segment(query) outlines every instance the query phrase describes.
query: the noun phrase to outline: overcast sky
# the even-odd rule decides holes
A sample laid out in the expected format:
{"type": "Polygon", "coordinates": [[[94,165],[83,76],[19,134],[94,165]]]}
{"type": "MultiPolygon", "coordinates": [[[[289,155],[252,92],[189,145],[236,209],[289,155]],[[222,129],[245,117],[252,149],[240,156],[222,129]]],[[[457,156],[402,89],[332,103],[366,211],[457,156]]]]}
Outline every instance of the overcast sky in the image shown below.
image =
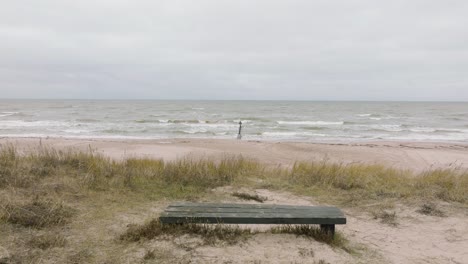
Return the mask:
{"type": "Polygon", "coordinates": [[[0,10],[0,98],[168,99],[277,99],[300,100],[445,100],[468,101],[468,0],[341,0],[300,1],[248,0],[146,1],[126,0],[22,0],[18,1],[3,1],[0,10]]]}

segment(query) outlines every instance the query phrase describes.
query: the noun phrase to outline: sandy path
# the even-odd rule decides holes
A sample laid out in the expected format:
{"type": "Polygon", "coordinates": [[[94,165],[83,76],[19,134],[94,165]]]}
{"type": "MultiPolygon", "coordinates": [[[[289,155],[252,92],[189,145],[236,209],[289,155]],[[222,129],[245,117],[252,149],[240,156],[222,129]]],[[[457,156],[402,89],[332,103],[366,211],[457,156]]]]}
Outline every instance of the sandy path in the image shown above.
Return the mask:
{"type": "Polygon", "coordinates": [[[92,148],[113,158],[120,159],[130,157],[142,157],[159,158],[167,160],[174,160],[188,155],[214,157],[220,157],[224,154],[239,154],[257,159],[262,162],[275,165],[291,165],[296,161],[320,161],[327,160],[333,162],[352,163],[382,164],[397,168],[410,169],[419,171],[431,168],[440,168],[455,167],[468,168],[468,144],[459,143],[395,142],[379,142],[336,144],[328,143],[267,142],[251,141],[200,139],[137,140],[102,140],[52,139],[22,138],[1,138],[0,144],[12,143],[22,148],[31,148],[40,144],[61,148],[74,147],[84,150],[92,148]]]}
{"type": "MultiPolygon", "coordinates": [[[[265,252],[269,247],[273,248],[267,253],[274,259],[273,263],[286,263],[284,260],[289,258],[292,263],[313,263],[313,261],[308,262],[306,257],[300,252],[300,248],[311,249],[315,252],[316,259],[324,259],[331,263],[355,263],[364,260],[368,263],[468,263],[468,253],[466,249],[468,244],[468,213],[465,209],[447,210],[442,203],[439,207],[446,212],[447,217],[429,216],[416,213],[417,209],[398,204],[394,210],[397,215],[397,226],[391,226],[373,218],[370,214],[357,211],[353,209],[344,209],[347,219],[347,225],[337,225],[337,230],[342,231],[353,245],[364,245],[367,249],[361,252],[361,257],[353,257],[339,249],[332,250],[320,248],[324,244],[307,242],[307,239],[285,236],[281,240],[270,234],[264,234],[260,239],[256,238],[248,243],[249,251],[239,248],[235,252],[242,252],[243,260],[251,260],[255,258],[252,252],[265,252]],[[284,251],[275,251],[273,244],[285,249],[284,251]]],[[[311,197],[299,196],[286,192],[269,191],[264,189],[251,190],[243,189],[244,192],[254,192],[269,199],[265,203],[300,205],[318,205],[311,197]]],[[[227,187],[222,187],[214,190],[221,193],[231,193],[235,191],[227,187]]],[[[213,256],[215,248],[198,250],[213,256]]],[[[217,254],[227,254],[231,256],[230,249],[217,254]]],[[[259,229],[265,229],[269,227],[261,225],[259,229]]],[[[251,224],[250,228],[257,228],[251,224]]],[[[237,202],[247,202],[238,200],[237,202]]]]}

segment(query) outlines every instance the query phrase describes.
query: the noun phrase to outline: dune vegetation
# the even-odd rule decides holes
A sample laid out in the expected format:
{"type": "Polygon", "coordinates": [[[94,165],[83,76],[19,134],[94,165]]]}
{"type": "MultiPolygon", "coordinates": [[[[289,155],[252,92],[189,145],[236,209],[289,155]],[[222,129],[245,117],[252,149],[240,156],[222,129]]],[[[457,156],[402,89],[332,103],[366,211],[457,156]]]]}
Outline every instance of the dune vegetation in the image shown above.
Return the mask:
{"type": "MultiPolygon", "coordinates": [[[[126,256],[140,239],[150,239],[162,235],[179,235],[183,233],[204,237],[208,244],[220,240],[229,243],[248,238],[253,232],[230,227],[201,227],[191,226],[178,229],[167,229],[154,220],[158,213],[148,212],[146,219],[141,219],[142,226],[125,226],[132,223],[131,219],[124,219],[117,223],[113,222],[117,214],[137,211],[144,205],[158,202],[160,206],[176,200],[207,200],[218,199],[209,191],[216,187],[231,186],[285,190],[293,193],[312,196],[322,203],[352,208],[376,203],[394,202],[403,203],[424,202],[429,205],[421,209],[426,214],[436,213],[443,214],[431,207],[433,202],[440,201],[468,205],[468,172],[454,169],[425,171],[420,173],[389,168],[377,165],[316,163],[298,162],[292,168],[270,167],[240,156],[229,156],[220,160],[196,159],[188,158],[172,161],[132,158],[121,160],[114,160],[93,151],[60,150],[44,147],[26,151],[17,149],[12,144],[0,147],[0,248],[9,253],[0,257],[0,263],[19,263],[41,261],[47,262],[76,263],[84,262],[107,263],[126,262],[135,260],[126,256]]],[[[316,231],[300,227],[275,227],[270,232],[275,233],[311,234],[316,237],[316,231]]],[[[155,258],[153,251],[145,253],[141,261],[155,258]]],[[[343,248],[348,248],[344,242],[323,241],[332,245],[339,244],[343,248]]],[[[346,240],[340,235],[340,241],[346,240]]]]}

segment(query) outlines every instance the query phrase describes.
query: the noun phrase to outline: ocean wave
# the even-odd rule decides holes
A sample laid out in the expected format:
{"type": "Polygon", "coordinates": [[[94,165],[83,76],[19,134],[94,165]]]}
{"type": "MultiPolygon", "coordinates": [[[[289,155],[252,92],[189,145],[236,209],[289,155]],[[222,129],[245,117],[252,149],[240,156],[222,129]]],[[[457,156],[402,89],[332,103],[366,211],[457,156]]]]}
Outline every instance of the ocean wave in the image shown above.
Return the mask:
{"type": "Polygon", "coordinates": [[[371,120],[376,120],[378,121],[384,119],[384,120],[393,119],[397,119],[399,118],[391,115],[373,114],[359,114],[356,116],[362,117],[366,117],[371,120]]]}
{"type": "Polygon", "coordinates": [[[54,121],[49,120],[43,121],[33,121],[13,120],[3,120],[5,121],[0,121],[0,127],[5,127],[9,128],[14,127],[12,128],[31,127],[49,127],[66,126],[70,126],[70,122],[54,121]]]}
{"type": "Polygon", "coordinates": [[[158,120],[150,120],[144,119],[141,119],[133,121],[136,123],[160,123],[160,121],[158,120]]]}
{"type": "Polygon", "coordinates": [[[426,133],[431,133],[436,131],[436,129],[427,127],[416,127],[408,129],[410,132],[414,132],[419,133],[417,132],[426,133]]]}
{"type": "Polygon", "coordinates": [[[300,127],[300,129],[311,130],[324,130],[328,129],[326,127],[314,126],[307,126],[303,127],[300,127]]]}
{"type": "Polygon", "coordinates": [[[167,123],[182,124],[180,123],[185,124],[191,124],[202,123],[206,123],[206,121],[195,119],[191,120],[167,120],[167,123]]]}
{"type": "Polygon", "coordinates": [[[435,129],[434,133],[468,133],[468,130],[456,129],[449,129],[445,128],[441,128],[439,129],[435,129]]]}
{"type": "Polygon", "coordinates": [[[344,123],[344,121],[333,122],[327,121],[277,121],[278,124],[283,125],[304,125],[319,126],[338,125],[343,125],[344,123]]]}
{"type": "Polygon", "coordinates": [[[160,119],[156,120],[152,119],[138,119],[133,122],[140,123],[163,123],[168,124],[166,123],[173,124],[199,124],[210,123],[210,121],[200,120],[196,119],[190,120],[185,120],[181,119],[181,120],[176,119],[172,120],[168,119],[160,119]]]}
{"type": "Polygon", "coordinates": [[[100,131],[100,132],[108,134],[121,134],[138,133],[144,133],[149,131],[145,128],[141,128],[135,129],[136,128],[131,129],[121,128],[108,128],[110,129],[105,129],[100,131]]]}
{"type": "Polygon", "coordinates": [[[449,134],[451,135],[443,134],[418,134],[414,133],[414,134],[405,135],[401,136],[388,136],[384,139],[397,140],[406,140],[425,141],[464,141],[468,140],[468,134],[449,134]]]}
{"type": "Polygon", "coordinates": [[[0,113],[0,117],[17,117],[17,118],[32,117],[36,115],[34,114],[29,114],[21,112],[13,112],[5,111],[0,113]]]}
{"type": "Polygon", "coordinates": [[[406,130],[401,127],[401,125],[389,124],[381,124],[375,125],[377,124],[372,124],[370,125],[357,125],[347,126],[349,127],[344,130],[347,131],[366,131],[373,132],[371,131],[379,132],[383,131],[384,132],[401,132],[406,130]]]}
{"type": "Polygon", "coordinates": [[[0,115],[0,117],[4,117],[16,115],[21,113],[17,112],[1,112],[0,115]]]}
{"type": "Polygon", "coordinates": [[[313,133],[305,132],[264,132],[260,134],[262,135],[262,136],[278,138],[298,137],[323,137],[328,136],[330,135],[324,134],[313,133]]]}
{"type": "Polygon", "coordinates": [[[78,122],[89,123],[94,123],[101,122],[100,120],[89,118],[82,118],[81,119],[77,119],[74,121],[78,122]]]}
{"type": "Polygon", "coordinates": [[[215,133],[204,128],[193,128],[193,127],[187,130],[178,130],[174,131],[175,133],[190,134],[207,134],[214,135],[215,133]]]}
{"type": "Polygon", "coordinates": [[[442,128],[422,127],[410,127],[406,125],[407,126],[402,126],[406,128],[407,128],[406,131],[418,133],[466,133],[468,130],[459,129],[451,128],[442,128]]]}
{"type": "Polygon", "coordinates": [[[270,122],[271,120],[271,119],[259,117],[253,117],[247,116],[245,117],[241,117],[237,120],[233,120],[233,122],[239,122],[239,120],[243,122],[245,121],[256,122],[254,121],[265,122],[270,122]]]}
{"type": "Polygon", "coordinates": [[[66,130],[61,130],[61,132],[75,134],[84,134],[92,132],[92,131],[84,129],[64,129],[66,130]]]}
{"type": "Polygon", "coordinates": [[[72,135],[52,134],[32,133],[28,133],[26,134],[0,134],[1,137],[12,138],[59,138],[82,139],[160,139],[169,138],[169,136],[161,136],[156,135],[148,136],[133,136],[127,135],[129,136],[119,135],[72,135]]]}
{"type": "Polygon", "coordinates": [[[73,105],[51,105],[46,108],[51,109],[64,109],[71,108],[75,108],[75,106],[73,105]]]}

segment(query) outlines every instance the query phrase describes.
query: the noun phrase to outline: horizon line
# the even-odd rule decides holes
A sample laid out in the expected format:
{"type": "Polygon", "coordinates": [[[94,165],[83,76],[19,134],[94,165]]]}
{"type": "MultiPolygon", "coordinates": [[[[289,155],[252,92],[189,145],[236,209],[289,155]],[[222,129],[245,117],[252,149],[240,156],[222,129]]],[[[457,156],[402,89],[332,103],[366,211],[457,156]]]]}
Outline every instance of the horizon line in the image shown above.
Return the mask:
{"type": "Polygon", "coordinates": [[[337,99],[312,99],[308,100],[300,99],[138,99],[134,98],[130,99],[114,98],[0,98],[0,100],[17,100],[36,101],[43,100],[58,101],[62,100],[69,101],[253,101],[251,102],[260,101],[271,101],[304,102],[411,102],[418,103],[418,102],[425,103],[464,103],[468,102],[468,100],[462,100],[458,101],[452,100],[359,100],[337,99]]]}

